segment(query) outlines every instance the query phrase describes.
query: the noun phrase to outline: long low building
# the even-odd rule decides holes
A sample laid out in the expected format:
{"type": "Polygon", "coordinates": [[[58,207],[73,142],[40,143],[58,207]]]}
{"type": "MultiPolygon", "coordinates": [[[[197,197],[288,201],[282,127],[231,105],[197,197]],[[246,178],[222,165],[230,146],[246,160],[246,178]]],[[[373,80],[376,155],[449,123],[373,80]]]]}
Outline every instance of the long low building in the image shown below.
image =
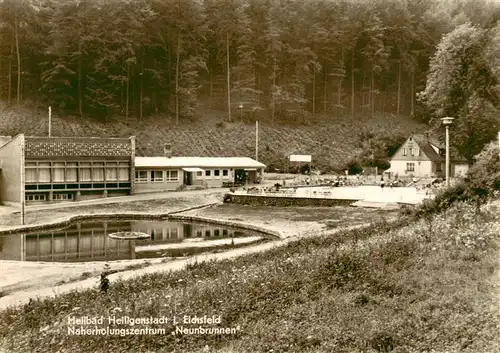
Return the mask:
{"type": "Polygon", "coordinates": [[[206,187],[221,187],[226,182],[246,183],[251,184],[259,181],[266,166],[248,157],[172,157],[170,145],[165,145],[163,157],[135,157],[135,137],[125,138],[65,137],[32,137],[21,134],[12,138],[8,136],[0,136],[0,204],[20,206],[23,199],[26,204],[42,202],[73,201],[104,197],[129,195],[137,193],[178,190],[182,185],[200,185],[206,187]]]}
{"type": "Polygon", "coordinates": [[[259,182],[266,166],[256,160],[246,157],[170,157],[167,152],[167,156],[161,157],[135,157],[135,192],[139,193],[143,192],[175,190],[183,186],[198,185],[206,187],[221,187],[226,183],[246,183],[251,184],[259,182]]]}

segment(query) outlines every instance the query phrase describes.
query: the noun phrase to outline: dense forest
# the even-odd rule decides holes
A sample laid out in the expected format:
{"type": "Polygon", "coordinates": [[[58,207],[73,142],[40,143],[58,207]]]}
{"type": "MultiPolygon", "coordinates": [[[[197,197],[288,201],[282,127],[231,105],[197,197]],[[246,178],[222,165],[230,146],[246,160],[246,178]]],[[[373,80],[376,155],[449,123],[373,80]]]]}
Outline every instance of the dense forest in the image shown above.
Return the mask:
{"type": "Polygon", "coordinates": [[[175,114],[176,122],[192,115],[199,104],[208,102],[211,107],[227,111],[229,121],[242,117],[266,119],[287,118],[300,122],[310,113],[325,113],[333,116],[362,114],[372,116],[378,113],[415,114],[417,92],[425,88],[429,62],[442,35],[468,20],[484,29],[494,26],[499,16],[498,7],[487,1],[396,0],[131,0],[2,0],[0,8],[0,97],[13,105],[29,98],[41,101],[65,112],[104,117],[116,114],[141,117],[160,112],[175,114]]]}

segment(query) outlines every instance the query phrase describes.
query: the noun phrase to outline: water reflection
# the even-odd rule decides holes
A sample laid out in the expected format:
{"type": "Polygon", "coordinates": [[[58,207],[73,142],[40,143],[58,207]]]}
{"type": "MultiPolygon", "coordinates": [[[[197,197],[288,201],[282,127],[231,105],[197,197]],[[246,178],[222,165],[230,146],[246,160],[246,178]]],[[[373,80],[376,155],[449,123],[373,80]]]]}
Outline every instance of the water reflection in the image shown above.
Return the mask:
{"type": "Polygon", "coordinates": [[[233,228],[205,224],[162,221],[132,220],[134,221],[107,221],[79,222],[67,228],[28,234],[16,234],[0,236],[0,260],[64,262],[99,261],[159,257],[164,256],[172,257],[190,255],[214,249],[248,245],[262,240],[262,234],[250,231],[243,231],[233,228]],[[111,238],[106,235],[119,231],[139,231],[150,235],[150,239],[136,240],[120,240],[111,238]]]}

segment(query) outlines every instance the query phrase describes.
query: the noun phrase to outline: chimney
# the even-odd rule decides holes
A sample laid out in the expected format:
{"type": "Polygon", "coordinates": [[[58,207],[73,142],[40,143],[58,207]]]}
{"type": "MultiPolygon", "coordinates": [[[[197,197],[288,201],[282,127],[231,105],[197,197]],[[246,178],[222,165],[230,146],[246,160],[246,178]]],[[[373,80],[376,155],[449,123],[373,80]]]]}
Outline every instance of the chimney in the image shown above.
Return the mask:
{"type": "Polygon", "coordinates": [[[164,143],[164,156],[168,158],[171,158],[172,156],[172,152],[171,145],[170,143],[166,143],[165,145],[164,143]]]}

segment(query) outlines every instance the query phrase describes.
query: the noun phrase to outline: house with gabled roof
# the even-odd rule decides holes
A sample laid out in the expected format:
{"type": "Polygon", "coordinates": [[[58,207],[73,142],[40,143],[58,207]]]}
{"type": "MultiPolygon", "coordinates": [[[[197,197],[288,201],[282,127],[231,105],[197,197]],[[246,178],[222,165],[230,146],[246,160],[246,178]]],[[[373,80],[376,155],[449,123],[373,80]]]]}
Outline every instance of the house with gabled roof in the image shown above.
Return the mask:
{"type": "MultiPolygon", "coordinates": [[[[445,149],[440,142],[423,134],[412,134],[407,139],[392,156],[390,161],[391,167],[383,173],[390,175],[421,177],[445,177],[445,149]]],[[[465,159],[459,157],[455,150],[451,148],[450,155],[450,177],[465,176],[468,170],[468,165],[465,159]]]]}

